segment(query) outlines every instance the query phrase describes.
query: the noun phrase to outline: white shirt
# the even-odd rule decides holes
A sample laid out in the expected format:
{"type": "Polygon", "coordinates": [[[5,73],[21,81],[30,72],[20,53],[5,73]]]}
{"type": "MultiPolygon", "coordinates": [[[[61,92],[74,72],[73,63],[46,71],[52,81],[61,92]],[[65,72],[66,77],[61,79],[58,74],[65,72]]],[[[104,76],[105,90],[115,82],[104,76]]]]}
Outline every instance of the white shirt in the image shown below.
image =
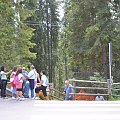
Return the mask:
{"type": "Polygon", "coordinates": [[[96,96],[95,101],[104,101],[104,97],[102,96],[96,96]]]}
{"type": "Polygon", "coordinates": [[[42,74],[41,79],[43,82],[42,86],[43,84],[43,86],[47,86],[46,83],[46,79],[47,79],[45,75],[43,75],[42,74]]]}
{"type": "Polygon", "coordinates": [[[16,72],[12,72],[11,75],[12,75],[10,79],[10,82],[13,82],[14,78],[16,74],[16,72]]]}
{"type": "Polygon", "coordinates": [[[28,78],[30,79],[34,79],[34,81],[36,77],[36,73],[34,69],[32,70],[28,73],[28,78]]]}
{"type": "Polygon", "coordinates": [[[6,76],[4,71],[1,71],[0,75],[1,73],[1,80],[7,80],[7,76],[6,76]]]}
{"type": "Polygon", "coordinates": [[[18,76],[19,81],[22,82],[24,81],[22,79],[23,75],[24,74],[19,73],[18,76]]]}
{"type": "Polygon", "coordinates": [[[38,74],[35,70],[35,82],[37,82],[37,74],[38,74]]]}

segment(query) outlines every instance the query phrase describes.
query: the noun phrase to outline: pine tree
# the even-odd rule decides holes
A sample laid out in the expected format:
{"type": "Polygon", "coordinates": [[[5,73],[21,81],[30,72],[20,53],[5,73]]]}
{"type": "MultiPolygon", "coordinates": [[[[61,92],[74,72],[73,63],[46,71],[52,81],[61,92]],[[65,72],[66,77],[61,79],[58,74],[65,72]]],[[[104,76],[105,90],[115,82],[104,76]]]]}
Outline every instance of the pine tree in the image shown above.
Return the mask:
{"type": "Polygon", "coordinates": [[[21,0],[20,0],[16,2],[9,0],[11,1],[7,1],[1,0],[0,3],[0,18],[1,16],[0,22],[1,26],[0,39],[1,46],[0,47],[0,64],[2,64],[6,66],[12,67],[16,65],[18,65],[27,64],[25,63],[30,61],[28,60],[32,58],[34,59],[35,58],[35,54],[30,52],[30,48],[32,48],[34,44],[30,42],[30,40],[33,30],[23,23],[23,22],[27,17],[31,15],[31,12],[26,9],[23,3],[21,3],[21,0]]]}
{"type": "MultiPolygon", "coordinates": [[[[99,0],[95,1],[91,0],[71,0],[73,1],[68,0],[67,5],[67,18],[68,22],[67,26],[68,30],[72,33],[69,39],[71,43],[72,50],[71,51],[72,58],[73,58],[71,66],[73,72],[78,72],[83,73],[80,71],[84,71],[84,70],[92,72],[96,71],[100,73],[105,77],[108,78],[108,44],[111,40],[113,43],[113,49],[116,49],[113,52],[114,63],[116,60],[117,62],[116,55],[118,59],[117,51],[119,51],[119,42],[118,38],[119,32],[118,28],[119,24],[119,0],[112,0],[114,1],[106,0],[99,0]]],[[[78,75],[77,77],[82,77],[82,75],[78,75]]],[[[87,77],[87,74],[84,76],[87,77]]]]}
{"type": "MultiPolygon", "coordinates": [[[[53,54],[56,53],[57,44],[58,38],[58,29],[59,31],[58,22],[59,22],[57,8],[58,5],[56,1],[55,3],[55,0],[40,0],[35,3],[34,2],[34,6],[36,6],[35,11],[33,15],[26,20],[29,21],[29,26],[35,29],[34,33],[32,37],[31,41],[36,43],[36,45],[32,50],[32,51],[37,53],[36,58],[34,61],[30,61],[37,67],[35,68],[39,71],[41,68],[43,69],[47,72],[48,76],[52,76],[51,77],[49,81],[51,82],[54,76],[54,72],[56,61],[56,56],[53,54]]],[[[31,9],[33,8],[29,2],[30,8],[31,9]]],[[[31,0],[30,2],[32,2],[31,0]]]]}

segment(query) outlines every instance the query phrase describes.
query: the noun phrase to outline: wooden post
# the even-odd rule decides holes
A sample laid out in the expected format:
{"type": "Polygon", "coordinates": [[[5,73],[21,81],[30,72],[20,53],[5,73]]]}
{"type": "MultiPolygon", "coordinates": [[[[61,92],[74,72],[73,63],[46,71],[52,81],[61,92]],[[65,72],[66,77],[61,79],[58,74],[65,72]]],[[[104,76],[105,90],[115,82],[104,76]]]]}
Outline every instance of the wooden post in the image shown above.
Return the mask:
{"type": "MultiPolygon", "coordinates": [[[[76,87],[75,89],[76,85],[76,81],[73,81],[73,88],[74,86],[73,90],[74,89],[73,93],[76,93],[76,87]]],[[[75,94],[73,94],[74,100],[75,98],[75,94]]]]}
{"type": "Polygon", "coordinates": [[[112,88],[111,84],[111,80],[109,79],[107,79],[108,85],[108,89],[109,99],[111,97],[112,93],[111,88],[112,88]]]}
{"type": "Polygon", "coordinates": [[[53,83],[49,83],[49,99],[52,100],[53,90],[53,83]]]}

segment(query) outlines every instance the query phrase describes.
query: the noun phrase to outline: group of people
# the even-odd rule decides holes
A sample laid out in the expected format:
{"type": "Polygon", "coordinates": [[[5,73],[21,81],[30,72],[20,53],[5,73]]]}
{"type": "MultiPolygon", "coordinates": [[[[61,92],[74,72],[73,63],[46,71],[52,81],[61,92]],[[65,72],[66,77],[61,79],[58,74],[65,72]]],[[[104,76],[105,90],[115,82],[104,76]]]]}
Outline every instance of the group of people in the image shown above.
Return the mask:
{"type": "Polygon", "coordinates": [[[47,94],[46,90],[48,85],[46,82],[47,82],[47,78],[45,74],[45,71],[44,70],[40,70],[40,76],[37,72],[34,66],[32,65],[30,66],[30,70],[28,73],[25,68],[26,67],[19,67],[15,66],[13,69],[8,72],[6,72],[6,67],[2,66],[1,69],[0,75],[1,83],[1,97],[3,98],[7,98],[6,95],[7,78],[7,75],[10,75],[10,82],[12,95],[12,99],[20,100],[24,100],[26,98],[36,99],[37,98],[38,100],[39,92],[42,91],[45,98],[46,96],[47,98],[47,94]],[[36,84],[39,82],[39,85],[36,84]]]}
{"type": "MultiPolygon", "coordinates": [[[[19,67],[15,66],[13,69],[8,72],[6,72],[6,67],[2,66],[1,69],[0,75],[1,83],[1,97],[3,98],[7,98],[6,95],[7,78],[7,75],[10,75],[10,82],[12,95],[12,99],[23,100],[26,98],[39,99],[39,93],[42,91],[43,94],[45,99],[48,99],[46,90],[48,85],[48,79],[45,74],[45,72],[44,70],[40,70],[40,73],[38,73],[33,65],[30,66],[30,70],[28,73],[25,68],[26,67],[19,67]],[[39,84],[39,85],[37,84],[38,82],[39,84]]],[[[73,87],[72,86],[67,79],[65,82],[65,86],[64,90],[65,100],[73,100],[75,99],[73,94],[70,93],[74,93],[73,87]]],[[[104,97],[99,95],[97,97],[96,95],[95,101],[104,101],[104,97]]]]}

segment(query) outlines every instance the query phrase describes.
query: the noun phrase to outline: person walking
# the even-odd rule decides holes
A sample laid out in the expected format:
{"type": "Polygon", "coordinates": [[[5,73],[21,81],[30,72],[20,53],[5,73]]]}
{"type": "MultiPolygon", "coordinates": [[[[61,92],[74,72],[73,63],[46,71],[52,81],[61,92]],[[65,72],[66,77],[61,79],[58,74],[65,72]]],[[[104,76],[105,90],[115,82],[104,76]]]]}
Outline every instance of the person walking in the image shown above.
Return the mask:
{"type": "Polygon", "coordinates": [[[30,72],[28,73],[28,77],[29,85],[31,93],[31,98],[34,98],[34,92],[35,84],[34,84],[36,77],[36,73],[35,68],[32,64],[30,67],[30,72]]]}
{"type": "Polygon", "coordinates": [[[3,98],[7,98],[6,95],[6,91],[7,79],[7,75],[11,73],[13,71],[11,70],[8,72],[6,72],[6,67],[4,66],[1,67],[1,73],[0,71],[1,77],[1,97],[3,98]]]}

